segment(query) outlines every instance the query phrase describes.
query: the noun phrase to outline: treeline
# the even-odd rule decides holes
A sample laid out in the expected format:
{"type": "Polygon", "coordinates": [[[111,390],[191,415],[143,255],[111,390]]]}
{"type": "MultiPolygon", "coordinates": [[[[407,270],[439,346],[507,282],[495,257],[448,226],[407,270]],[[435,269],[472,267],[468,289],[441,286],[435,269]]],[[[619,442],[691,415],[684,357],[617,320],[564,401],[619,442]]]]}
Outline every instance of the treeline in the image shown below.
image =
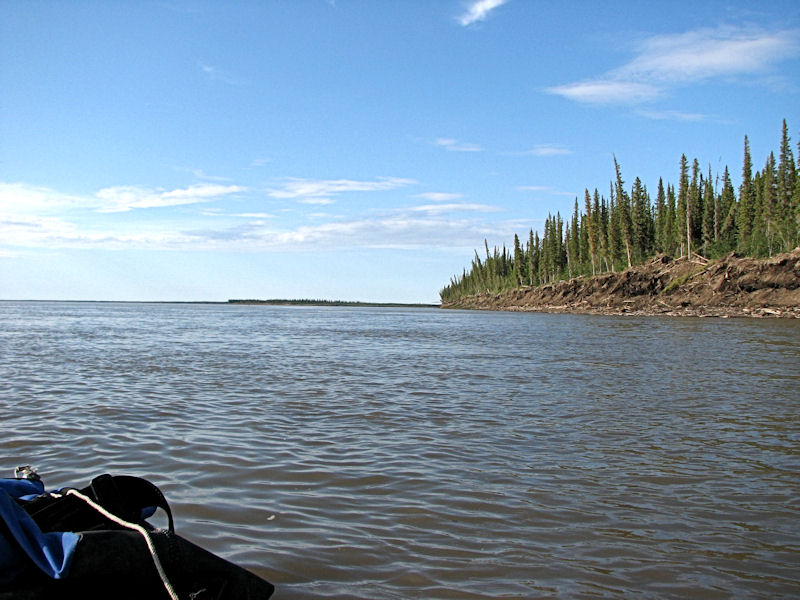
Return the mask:
{"type": "Polygon", "coordinates": [[[416,307],[434,307],[434,304],[407,303],[392,303],[352,301],[317,299],[230,299],[226,302],[230,304],[261,305],[298,306],[350,307],[395,307],[399,308],[416,307]]]}
{"type": "Polygon", "coordinates": [[[771,152],[763,168],[754,174],[748,138],[744,137],[744,156],[741,181],[738,190],[734,189],[727,166],[721,175],[703,170],[696,158],[690,163],[685,154],[680,158],[678,187],[659,181],[654,200],[646,187],[637,176],[630,189],[626,188],[619,165],[614,157],[615,179],[610,183],[608,196],[586,189],[581,207],[576,197],[573,215],[565,219],[559,214],[547,216],[541,238],[532,228],[523,244],[515,234],[512,248],[489,249],[487,242],[483,259],[476,251],[469,269],[454,278],[439,292],[443,303],[463,296],[524,286],[535,286],[577,276],[620,270],[645,261],[657,253],[690,257],[697,254],[713,259],[733,251],[749,256],[764,257],[794,249],[800,242],[800,172],[795,162],[785,119],[778,158],[771,152]]]}

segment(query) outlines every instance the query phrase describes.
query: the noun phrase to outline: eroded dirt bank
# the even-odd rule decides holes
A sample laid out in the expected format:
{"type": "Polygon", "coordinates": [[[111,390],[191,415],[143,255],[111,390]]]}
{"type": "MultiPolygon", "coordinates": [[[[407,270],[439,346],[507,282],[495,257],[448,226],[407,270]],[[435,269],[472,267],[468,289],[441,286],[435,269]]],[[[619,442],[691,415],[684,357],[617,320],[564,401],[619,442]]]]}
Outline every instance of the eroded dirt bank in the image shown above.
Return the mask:
{"type": "Polygon", "coordinates": [[[538,287],[524,287],[497,294],[481,294],[442,304],[443,308],[611,314],[741,317],[771,317],[800,318],[800,246],[793,251],[766,259],[746,258],[733,253],[714,261],[708,261],[700,257],[673,259],[664,255],[657,256],[649,262],[618,273],[609,273],[593,277],[580,277],[538,287]]]}

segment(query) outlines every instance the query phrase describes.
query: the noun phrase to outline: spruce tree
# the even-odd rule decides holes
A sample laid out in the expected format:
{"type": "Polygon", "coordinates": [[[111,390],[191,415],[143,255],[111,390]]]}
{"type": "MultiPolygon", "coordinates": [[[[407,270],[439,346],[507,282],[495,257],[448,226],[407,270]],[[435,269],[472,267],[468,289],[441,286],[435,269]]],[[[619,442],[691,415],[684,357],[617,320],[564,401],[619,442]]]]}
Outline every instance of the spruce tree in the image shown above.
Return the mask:
{"type": "Polygon", "coordinates": [[[749,244],[753,226],[753,213],[755,201],[755,196],[753,184],[752,165],[748,136],[744,137],[744,155],[742,171],[742,179],[739,192],[739,202],[736,213],[737,217],[736,223],[738,235],[737,245],[739,250],[746,253],[749,248],[749,244]]]}
{"type": "Polygon", "coordinates": [[[585,212],[587,219],[587,223],[589,243],[589,252],[591,263],[592,276],[596,275],[596,263],[598,244],[598,230],[596,220],[597,207],[595,204],[595,210],[592,209],[592,202],[588,188],[585,188],[585,212]]]}
{"type": "Polygon", "coordinates": [[[777,174],[774,153],[770,153],[766,164],[762,172],[760,190],[760,202],[756,203],[760,206],[761,213],[758,225],[763,229],[763,236],[766,243],[766,251],[768,256],[772,256],[776,240],[782,233],[783,215],[783,208],[778,199],[778,187],[777,174]]]}
{"type": "Polygon", "coordinates": [[[630,198],[624,188],[624,182],[621,176],[621,171],[615,156],[614,161],[616,176],[616,204],[618,212],[619,226],[621,239],[624,246],[628,269],[632,266],[633,226],[631,214],[631,205],[630,198]]]}
{"type": "Polygon", "coordinates": [[[635,262],[640,262],[648,256],[653,244],[652,235],[652,216],[650,210],[650,199],[647,194],[646,188],[642,184],[640,179],[636,176],[631,193],[632,240],[634,252],[635,262]]]}
{"type": "Polygon", "coordinates": [[[663,184],[663,179],[659,177],[659,182],[657,192],[655,208],[655,247],[658,252],[666,252],[666,239],[665,232],[666,210],[666,197],[663,184]]]}
{"type": "Polygon", "coordinates": [[[524,254],[521,247],[518,235],[514,234],[514,265],[515,285],[519,286],[523,286],[526,279],[524,254]]]}
{"type": "Polygon", "coordinates": [[[703,184],[702,219],[701,226],[703,254],[707,255],[709,250],[718,237],[718,227],[716,226],[717,218],[717,204],[711,180],[711,170],[709,165],[709,175],[703,184]]]}
{"type": "Polygon", "coordinates": [[[679,223],[677,219],[676,196],[673,184],[667,184],[667,209],[664,228],[665,236],[665,252],[673,256],[680,253],[679,245],[679,223]]]}
{"type": "Polygon", "coordinates": [[[571,277],[576,276],[581,261],[580,246],[580,214],[577,196],[574,203],[574,209],[570,224],[568,228],[570,232],[570,240],[568,245],[569,259],[568,269],[571,277]]]}
{"type": "Polygon", "coordinates": [[[724,172],[723,179],[723,188],[720,200],[720,213],[722,217],[722,223],[720,227],[720,235],[723,251],[727,252],[735,248],[737,235],[736,224],[736,211],[737,207],[735,195],[728,168],[726,165],[724,172]]]}
{"type": "Polygon", "coordinates": [[[798,175],[791,147],[786,120],[783,121],[780,153],[776,176],[776,207],[779,212],[779,229],[784,251],[790,251],[798,242],[798,229],[797,214],[795,202],[795,195],[798,175]]]}
{"type": "Polygon", "coordinates": [[[680,247],[681,256],[683,256],[685,251],[689,256],[691,244],[691,226],[689,192],[688,161],[685,154],[682,154],[680,162],[680,172],[678,193],[676,215],[676,225],[680,247]]]}
{"type": "Polygon", "coordinates": [[[689,224],[689,230],[687,234],[690,238],[690,247],[686,253],[691,259],[692,248],[699,248],[702,237],[702,176],[699,166],[699,161],[695,157],[692,167],[692,177],[689,189],[687,220],[689,224]]]}
{"type": "Polygon", "coordinates": [[[589,217],[583,213],[580,217],[580,224],[579,228],[580,232],[580,242],[579,246],[580,250],[580,263],[579,268],[580,274],[587,274],[591,272],[591,264],[590,266],[591,257],[589,237],[589,217]]]}

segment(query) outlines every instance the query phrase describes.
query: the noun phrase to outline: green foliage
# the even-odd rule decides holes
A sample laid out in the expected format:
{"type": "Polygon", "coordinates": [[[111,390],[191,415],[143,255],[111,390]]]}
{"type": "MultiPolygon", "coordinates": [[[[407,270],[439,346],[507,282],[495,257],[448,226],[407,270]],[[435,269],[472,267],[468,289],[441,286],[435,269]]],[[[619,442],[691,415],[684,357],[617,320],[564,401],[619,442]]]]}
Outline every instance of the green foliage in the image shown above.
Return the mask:
{"type": "Polygon", "coordinates": [[[701,173],[698,160],[694,159],[690,168],[686,155],[681,155],[677,198],[674,186],[659,180],[655,204],[638,176],[629,191],[625,187],[620,166],[614,157],[615,179],[611,181],[609,199],[585,189],[582,213],[576,197],[572,216],[565,223],[560,214],[547,216],[541,238],[531,229],[524,249],[516,234],[512,252],[489,247],[485,241],[485,261],[476,254],[469,268],[439,292],[442,302],[455,301],[464,296],[485,293],[495,293],[526,285],[537,286],[568,278],[623,269],[647,260],[656,252],[684,256],[700,253],[709,258],[716,258],[734,250],[757,258],[791,250],[800,244],[800,170],[795,162],[787,127],[784,119],[778,160],[771,152],[763,169],[754,175],[748,137],[744,138],[742,178],[737,197],[727,166],[723,169],[721,190],[718,175],[715,184],[710,166],[707,178],[701,173]]]}

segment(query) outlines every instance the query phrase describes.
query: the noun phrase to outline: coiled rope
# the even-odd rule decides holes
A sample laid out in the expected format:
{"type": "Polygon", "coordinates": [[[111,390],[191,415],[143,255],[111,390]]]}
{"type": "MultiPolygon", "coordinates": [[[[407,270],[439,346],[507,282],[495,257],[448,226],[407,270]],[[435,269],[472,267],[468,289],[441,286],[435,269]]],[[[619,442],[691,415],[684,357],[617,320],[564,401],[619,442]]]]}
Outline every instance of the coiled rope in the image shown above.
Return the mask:
{"type": "Polygon", "coordinates": [[[111,521],[126,528],[134,530],[141,534],[145,540],[155,566],[167,592],[172,600],[180,600],[178,595],[170,582],[158,556],[155,546],[148,531],[140,525],[123,520],[107,510],[87,496],[73,489],[69,489],[62,493],[50,493],[55,497],[60,497],[64,495],[72,495],[82,500],[106,518],[111,521]]]}

